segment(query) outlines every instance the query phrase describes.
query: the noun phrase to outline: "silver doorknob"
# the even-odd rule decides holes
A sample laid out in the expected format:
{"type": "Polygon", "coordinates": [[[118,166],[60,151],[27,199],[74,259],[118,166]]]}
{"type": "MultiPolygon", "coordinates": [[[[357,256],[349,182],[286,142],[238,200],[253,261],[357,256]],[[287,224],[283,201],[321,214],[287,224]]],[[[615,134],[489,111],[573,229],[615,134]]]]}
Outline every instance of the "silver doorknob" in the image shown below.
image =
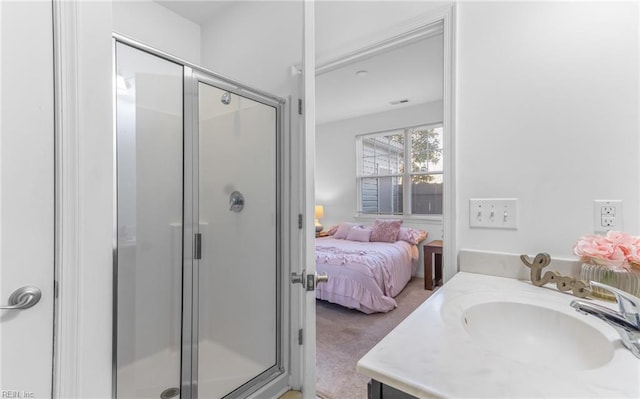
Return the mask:
{"type": "Polygon", "coordinates": [[[0,306],[0,310],[22,310],[30,308],[37,304],[41,298],[42,294],[39,288],[32,286],[25,286],[16,290],[10,295],[9,300],[9,306],[0,306]]]}
{"type": "Polygon", "coordinates": [[[291,272],[291,283],[294,284],[300,284],[304,287],[306,287],[305,274],[305,270],[303,270],[300,274],[293,272],[291,272]]]}
{"type": "Polygon", "coordinates": [[[315,273],[313,274],[305,274],[305,270],[303,270],[302,273],[298,274],[294,272],[291,273],[291,283],[294,284],[298,283],[302,285],[308,291],[314,291],[317,284],[329,281],[328,280],[328,276],[326,273],[320,274],[315,273]]]}
{"type": "Polygon", "coordinates": [[[327,282],[329,278],[327,274],[326,273],[318,274],[316,272],[316,284],[321,283],[325,283],[327,282]]]}

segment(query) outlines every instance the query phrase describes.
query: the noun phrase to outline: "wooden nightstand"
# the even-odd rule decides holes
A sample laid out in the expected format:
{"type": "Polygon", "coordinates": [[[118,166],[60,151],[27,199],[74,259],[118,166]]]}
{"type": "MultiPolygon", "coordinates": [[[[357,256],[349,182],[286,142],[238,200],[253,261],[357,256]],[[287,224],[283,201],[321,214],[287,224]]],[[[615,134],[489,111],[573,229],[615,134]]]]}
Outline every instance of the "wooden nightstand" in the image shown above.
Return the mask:
{"type": "Polygon", "coordinates": [[[426,290],[432,290],[437,285],[442,285],[442,240],[435,240],[428,243],[424,244],[423,248],[424,260],[424,281],[426,290]],[[435,280],[434,277],[434,268],[435,270],[435,280]]]}

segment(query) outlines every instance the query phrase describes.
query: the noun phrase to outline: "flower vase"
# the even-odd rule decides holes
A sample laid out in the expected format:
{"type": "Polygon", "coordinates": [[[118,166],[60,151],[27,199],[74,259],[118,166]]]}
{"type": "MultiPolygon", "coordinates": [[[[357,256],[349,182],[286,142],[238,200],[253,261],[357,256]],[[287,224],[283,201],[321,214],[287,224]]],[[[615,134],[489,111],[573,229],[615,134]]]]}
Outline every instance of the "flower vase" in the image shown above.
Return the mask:
{"type": "MultiPolygon", "coordinates": [[[[604,266],[592,263],[583,263],[581,268],[580,279],[586,282],[595,281],[614,287],[640,298],[640,270],[633,268],[627,271],[623,270],[614,270],[604,266]]],[[[601,288],[592,286],[592,290],[593,296],[610,301],[616,301],[615,296],[610,292],[601,288]]]]}

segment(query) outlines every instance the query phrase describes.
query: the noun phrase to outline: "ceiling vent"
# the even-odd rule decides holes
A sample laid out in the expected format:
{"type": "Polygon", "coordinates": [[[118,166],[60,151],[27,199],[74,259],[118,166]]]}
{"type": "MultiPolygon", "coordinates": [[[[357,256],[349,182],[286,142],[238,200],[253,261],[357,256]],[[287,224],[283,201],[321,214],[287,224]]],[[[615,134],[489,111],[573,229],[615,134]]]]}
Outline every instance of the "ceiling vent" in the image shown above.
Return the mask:
{"type": "Polygon", "coordinates": [[[392,105],[396,105],[408,103],[410,101],[407,99],[403,99],[401,100],[391,101],[390,104],[392,105]]]}

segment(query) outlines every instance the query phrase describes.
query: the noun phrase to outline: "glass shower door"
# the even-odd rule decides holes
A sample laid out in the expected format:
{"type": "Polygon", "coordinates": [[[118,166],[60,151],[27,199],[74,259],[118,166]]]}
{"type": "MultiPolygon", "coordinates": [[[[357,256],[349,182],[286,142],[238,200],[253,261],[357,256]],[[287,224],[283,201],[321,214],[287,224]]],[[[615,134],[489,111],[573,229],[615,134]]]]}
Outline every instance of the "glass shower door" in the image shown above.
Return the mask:
{"type": "Polygon", "coordinates": [[[202,252],[198,265],[198,327],[197,356],[198,398],[242,397],[276,375],[280,373],[280,341],[281,333],[279,244],[278,207],[278,119],[277,105],[271,105],[224,90],[199,80],[198,87],[198,178],[199,228],[202,252]]]}
{"type": "Polygon", "coordinates": [[[115,270],[116,283],[116,398],[174,398],[180,394],[182,289],[183,151],[183,70],[182,66],[121,43],[116,43],[116,149],[117,183],[117,250],[115,270]]]}

